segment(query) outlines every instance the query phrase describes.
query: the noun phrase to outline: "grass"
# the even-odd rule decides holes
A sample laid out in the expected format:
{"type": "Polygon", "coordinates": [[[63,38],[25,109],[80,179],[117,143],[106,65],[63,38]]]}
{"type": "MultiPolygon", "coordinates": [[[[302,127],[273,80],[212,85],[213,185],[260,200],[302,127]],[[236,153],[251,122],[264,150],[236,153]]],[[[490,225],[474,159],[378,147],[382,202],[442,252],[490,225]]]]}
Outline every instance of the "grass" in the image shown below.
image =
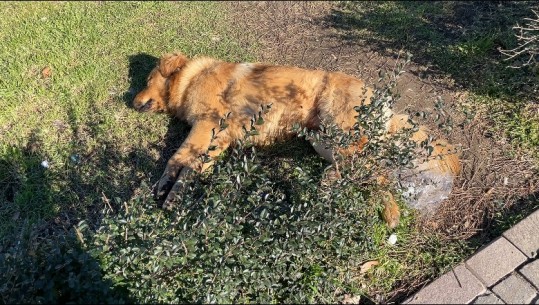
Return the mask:
{"type": "Polygon", "coordinates": [[[149,72],[162,53],[180,50],[188,55],[206,54],[233,61],[253,60],[249,51],[228,38],[231,27],[226,23],[219,3],[193,2],[81,2],[5,2],[0,5],[3,17],[0,23],[0,53],[2,68],[0,74],[0,195],[0,266],[3,271],[0,289],[0,303],[80,300],[84,303],[98,301],[102,291],[108,290],[111,284],[101,278],[100,265],[83,250],[71,228],[83,219],[94,227],[102,220],[102,206],[117,207],[137,196],[142,182],[153,182],[162,171],[166,161],[187,131],[186,126],[162,116],[139,115],[128,106],[134,94],[141,89],[149,72]],[[48,277],[52,269],[56,275],[48,277]]]}
{"type": "MultiPolygon", "coordinates": [[[[152,177],[161,170],[160,153],[170,143],[161,143],[169,128],[167,117],[140,115],[128,107],[133,92],[140,90],[148,72],[162,53],[180,50],[189,55],[206,54],[233,61],[252,59],[246,50],[242,49],[234,42],[227,39],[227,26],[219,21],[223,19],[217,3],[147,3],[139,2],[117,3],[45,3],[41,2],[23,3],[6,2],[0,5],[5,17],[0,24],[2,68],[0,84],[0,161],[0,192],[0,201],[0,236],[6,236],[21,229],[21,223],[29,226],[58,219],[71,223],[86,216],[102,203],[103,196],[126,201],[141,181],[152,177]],[[48,161],[49,167],[45,168],[40,165],[42,161],[48,161]],[[50,76],[42,72],[49,68],[50,76]]],[[[181,133],[183,127],[175,125],[175,131],[181,133]]]]}
{"type": "MultiPolygon", "coordinates": [[[[86,220],[94,230],[104,216],[99,212],[110,204],[115,210],[135,206],[141,193],[159,177],[168,158],[186,134],[187,126],[162,116],[135,113],[129,106],[134,93],[142,88],[147,74],[161,54],[179,49],[188,55],[204,54],[232,61],[254,61],[254,50],[243,47],[229,35],[238,28],[227,22],[219,3],[194,2],[35,2],[27,3],[5,2],[0,5],[4,17],[0,21],[0,55],[2,67],[0,77],[0,232],[0,254],[19,243],[45,241],[55,233],[67,231],[81,220],[86,220]]],[[[471,34],[449,36],[434,25],[444,24],[457,6],[467,4],[388,2],[388,3],[352,3],[335,22],[353,33],[352,38],[362,37],[376,40],[380,50],[405,46],[412,48],[420,42],[428,42],[427,47],[412,49],[417,59],[433,63],[456,80],[466,85],[473,93],[476,101],[502,109],[496,121],[500,129],[509,129],[516,142],[531,148],[537,143],[538,122],[524,111],[528,96],[515,94],[531,84],[522,71],[505,70],[498,57],[486,63],[482,59],[493,57],[493,48],[501,43],[511,45],[511,34],[504,26],[518,19],[516,15],[496,26],[473,25],[471,34]],[[514,114],[505,114],[506,107],[514,107],[514,114]],[[508,78],[518,81],[506,87],[508,78]]],[[[351,278],[343,277],[338,280],[337,287],[367,295],[376,300],[375,294],[383,295],[378,301],[397,300],[403,296],[394,287],[416,288],[425,281],[446,271],[473,251],[468,244],[457,242],[448,243],[440,236],[423,232],[417,225],[413,212],[405,209],[401,225],[392,231],[381,222],[372,227],[371,248],[361,253],[361,258],[380,261],[377,267],[351,278]],[[397,245],[387,246],[387,239],[393,232],[398,236],[397,245]]],[[[304,141],[296,140],[290,145],[280,144],[260,152],[264,168],[286,196],[295,202],[310,201],[313,197],[297,180],[307,174],[315,184],[327,166],[304,141]]],[[[315,284],[323,272],[316,263],[306,270],[305,282],[312,286],[311,297],[320,294],[315,284]]],[[[17,265],[22,270],[40,270],[43,274],[49,267],[32,261],[37,266],[17,265]]],[[[3,298],[16,289],[11,286],[5,290],[0,286],[3,298]]],[[[161,215],[162,211],[153,211],[147,217],[161,215]]],[[[52,262],[51,266],[61,266],[62,260],[52,262]]],[[[35,257],[28,251],[27,260],[35,257]]]]}

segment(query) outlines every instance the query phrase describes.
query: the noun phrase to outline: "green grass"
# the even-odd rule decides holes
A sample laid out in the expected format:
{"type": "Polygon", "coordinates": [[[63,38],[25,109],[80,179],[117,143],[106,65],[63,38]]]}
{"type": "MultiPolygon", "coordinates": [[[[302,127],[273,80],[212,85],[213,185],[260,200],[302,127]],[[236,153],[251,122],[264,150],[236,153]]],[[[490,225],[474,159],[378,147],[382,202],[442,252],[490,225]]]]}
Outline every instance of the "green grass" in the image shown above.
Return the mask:
{"type": "MultiPolygon", "coordinates": [[[[0,266],[10,266],[9,284],[0,284],[0,303],[25,300],[36,301],[26,288],[47,300],[59,300],[50,296],[41,274],[53,274],[56,287],[68,284],[75,298],[77,283],[83,286],[93,282],[110,287],[114,282],[101,280],[99,263],[87,259],[87,246],[74,241],[77,236],[71,228],[83,219],[94,229],[106,218],[112,228],[123,226],[112,213],[105,216],[100,212],[110,204],[116,214],[125,209],[135,209],[140,202],[146,200],[149,185],[157,181],[168,158],[186,134],[188,127],[164,116],[135,113],[129,106],[133,93],[141,89],[147,74],[162,53],[180,50],[189,55],[205,54],[232,61],[254,60],[254,50],[242,48],[232,37],[238,37],[236,25],[228,23],[220,3],[154,2],[39,2],[25,3],[3,2],[0,7],[3,17],[0,21],[0,55],[2,67],[0,71],[0,245],[0,266]],[[58,239],[50,236],[63,233],[68,237],[68,250],[55,248],[58,239]],[[41,251],[55,250],[43,261],[34,251],[42,245],[41,251]],[[51,76],[41,75],[44,68],[51,69],[51,76]],[[48,161],[49,168],[41,166],[42,161],[48,161]],[[81,264],[73,267],[72,260],[81,264]]],[[[472,79],[468,87],[476,97],[490,106],[495,99],[508,102],[517,110],[515,118],[503,114],[498,120],[501,129],[510,126],[516,141],[531,147],[537,140],[537,122],[523,111],[527,95],[512,99],[514,94],[530,82],[520,71],[504,70],[499,60],[483,62],[494,54],[493,49],[500,43],[511,43],[511,34],[500,27],[476,26],[469,36],[448,37],[435,26],[452,14],[455,4],[443,2],[431,3],[388,2],[379,4],[365,3],[352,4],[338,22],[354,34],[377,40],[379,48],[420,45],[427,47],[415,49],[416,58],[433,62],[460,82],[472,79]],[[517,78],[514,87],[496,83],[508,77],[517,78]]],[[[397,288],[408,287],[441,274],[473,251],[465,244],[457,242],[448,243],[440,236],[423,231],[416,226],[416,218],[412,211],[404,209],[402,223],[391,231],[374,215],[367,248],[356,255],[349,266],[340,266],[343,276],[332,283],[342,291],[399,300],[397,288]],[[360,275],[356,265],[367,260],[378,260],[380,265],[360,275]],[[389,247],[387,240],[392,232],[398,235],[398,244],[389,247]]],[[[278,189],[294,204],[316,201],[316,189],[326,165],[305,141],[297,140],[287,145],[280,144],[260,152],[261,164],[278,189]]],[[[306,300],[321,299],[334,300],[336,291],[322,291],[317,288],[324,272],[318,262],[313,262],[305,271],[301,284],[312,288],[306,293],[306,300]]],[[[144,212],[139,220],[150,228],[168,214],[154,207],[144,212]]],[[[170,243],[176,236],[167,231],[156,235],[152,243],[170,243]]],[[[106,258],[114,260],[132,249],[116,249],[106,258]]],[[[178,293],[163,285],[158,292],[172,298],[178,293]]],[[[112,272],[108,276],[121,282],[130,280],[112,272]]],[[[512,19],[500,21],[508,24],[517,19],[512,19]]],[[[60,300],[70,300],[69,296],[63,295],[60,300]]],[[[138,222],[128,219],[135,228],[138,222]]],[[[138,275],[140,270],[129,270],[138,275]]]]}
{"type": "Polygon", "coordinates": [[[0,303],[25,302],[66,302],[70,300],[113,302],[119,299],[102,299],[112,285],[102,278],[99,264],[81,248],[72,227],[83,219],[94,227],[102,220],[101,208],[110,205],[115,209],[139,194],[141,182],[153,183],[161,173],[172,150],[179,145],[187,130],[185,125],[172,121],[166,116],[136,114],[129,106],[135,92],[142,89],[147,75],[161,54],[178,50],[190,55],[205,54],[233,61],[253,60],[252,53],[229,38],[232,27],[227,23],[220,3],[194,2],[2,2],[0,8],[3,17],[0,21],[0,64],[0,267],[3,271],[0,287],[0,303]],[[48,169],[41,165],[43,161],[48,161],[48,169]],[[50,68],[50,76],[41,72],[50,68]]]}
{"type": "MultiPolygon", "coordinates": [[[[241,49],[235,42],[227,39],[229,26],[225,24],[219,3],[107,2],[101,3],[87,2],[83,3],[43,2],[19,3],[7,2],[0,4],[3,17],[0,23],[2,69],[0,77],[0,198],[0,237],[21,229],[22,224],[30,226],[60,217],[69,222],[86,217],[103,204],[102,197],[128,200],[140,182],[156,175],[162,168],[163,162],[158,162],[164,144],[162,140],[169,128],[168,118],[164,116],[151,116],[138,114],[128,107],[133,92],[140,90],[149,71],[161,54],[179,50],[189,55],[206,54],[233,61],[252,60],[248,50],[241,49]],[[43,77],[41,71],[47,67],[51,69],[51,77],[43,77]],[[39,165],[45,159],[51,167],[45,169],[39,165]]],[[[171,131],[181,132],[184,128],[175,124],[171,131]]]]}

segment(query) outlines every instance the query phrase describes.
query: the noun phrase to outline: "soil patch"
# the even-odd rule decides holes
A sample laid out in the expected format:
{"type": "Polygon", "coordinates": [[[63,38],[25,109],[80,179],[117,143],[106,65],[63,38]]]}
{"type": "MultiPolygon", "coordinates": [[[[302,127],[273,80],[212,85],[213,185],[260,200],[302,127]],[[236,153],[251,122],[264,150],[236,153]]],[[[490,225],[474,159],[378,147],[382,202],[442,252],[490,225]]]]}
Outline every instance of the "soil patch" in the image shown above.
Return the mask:
{"type": "MultiPolygon", "coordinates": [[[[493,132],[488,110],[470,102],[466,87],[432,65],[413,58],[399,82],[398,89],[401,97],[395,106],[397,113],[409,109],[416,112],[420,110],[433,112],[436,99],[440,96],[445,104],[444,111],[454,118],[454,130],[447,136],[451,142],[462,146],[463,173],[458,179],[451,196],[440,206],[435,214],[418,222],[426,230],[434,230],[449,240],[468,240],[473,237],[478,244],[486,242],[498,234],[493,222],[497,213],[510,213],[528,203],[539,194],[539,180],[534,160],[517,150],[502,136],[493,132]],[[467,121],[462,111],[466,107],[474,110],[476,116],[467,121]]],[[[378,84],[379,71],[393,69],[400,52],[375,42],[349,38],[346,28],[334,26],[331,21],[335,15],[336,3],[319,2],[228,2],[231,19],[242,25],[248,35],[253,35],[260,51],[257,57],[261,62],[343,72],[364,79],[369,84],[378,84]]],[[[437,134],[441,134],[434,124],[430,126],[437,134]]],[[[406,294],[419,287],[408,287],[406,294]]],[[[451,32],[452,28],[448,26],[447,31],[451,32]]]]}

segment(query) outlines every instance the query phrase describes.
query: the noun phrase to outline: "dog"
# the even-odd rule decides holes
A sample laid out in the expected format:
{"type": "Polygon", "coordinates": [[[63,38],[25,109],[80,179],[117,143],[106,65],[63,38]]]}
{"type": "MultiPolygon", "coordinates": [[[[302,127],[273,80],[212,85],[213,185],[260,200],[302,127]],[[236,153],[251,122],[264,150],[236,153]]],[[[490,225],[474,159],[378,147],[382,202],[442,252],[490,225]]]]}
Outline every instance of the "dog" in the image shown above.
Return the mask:
{"type": "MultiPolygon", "coordinates": [[[[271,65],[260,63],[233,63],[203,56],[190,59],[180,52],[162,55],[157,65],[149,74],[146,88],[137,94],[133,101],[133,108],[140,112],[159,112],[166,113],[186,122],[191,126],[189,135],[170,159],[162,176],[157,183],[156,192],[158,198],[165,198],[163,208],[171,208],[175,195],[182,189],[185,175],[190,171],[204,172],[212,163],[201,162],[199,155],[206,153],[213,159],[238,139],[243,139],[245,128],[264,105],[271,104],[271,110],[264,117],[264,123],[257,127],[258,135],[252,138],[255,145],[266,145],[294,135],[293,126],[297,124],[310,130],[317,130],[323,121],[333,123],[343,130],[351,130],[357,120],[356,106],[370,103],[374,91],[361,80],[339,72],[329,72],[318,70],[309,70],[296,67],[271,65]],[[228,128],[216,134],[224,117],[227,117],[228,128]]],[[[454,178],[460,171],[460,162],[457,154],[452,152],[453,147],[444,140],[433,141],[432,156],[437,157],[418,165],[417,172],[425,172],[452,182],[454,178]]],[[[388,134],[395,133],[404,128],[410,128],[407,115],[393,114],[388,107],[383,115],[387,117],[385,128],[388,134]]],[[[397,226],[400,215],[399,208],[389,192],[385,198],[384,218],[390,227],[397,226]]],[[[311,142],[317,153],[330,162],[335,162],[331,149],[319,144],[311,142]]],[[[419,143],[428,138],[428,130],[421,125],[412,135],[412,140],[419,143]]],[[[361,149],[368,139],[363,139],[342,153],[348,154],[361,149]]],[[[379,177],[379,183],[387,183],[389,177],[379,177]]]]}

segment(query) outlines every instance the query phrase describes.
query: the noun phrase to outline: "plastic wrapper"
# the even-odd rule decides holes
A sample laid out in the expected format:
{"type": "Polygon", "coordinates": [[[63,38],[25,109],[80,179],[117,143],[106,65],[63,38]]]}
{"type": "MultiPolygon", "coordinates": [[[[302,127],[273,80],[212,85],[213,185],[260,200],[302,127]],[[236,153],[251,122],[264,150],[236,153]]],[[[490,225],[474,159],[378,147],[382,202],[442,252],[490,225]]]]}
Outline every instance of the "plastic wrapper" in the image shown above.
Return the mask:
{"type": "Polygon", "coordinates": [[[430,215],[436,210],[443,200],[447,199],[453,187],[454,181],[454,177],[450,172],[445,173],[436,171],[422,171],[413,169],[411,170],[404,170],[396,172],[396,177],[399,182],[399,186],[402,191],[402,197],[406,204],[411,207],[418,210],[423,214],[430,215]]]}

